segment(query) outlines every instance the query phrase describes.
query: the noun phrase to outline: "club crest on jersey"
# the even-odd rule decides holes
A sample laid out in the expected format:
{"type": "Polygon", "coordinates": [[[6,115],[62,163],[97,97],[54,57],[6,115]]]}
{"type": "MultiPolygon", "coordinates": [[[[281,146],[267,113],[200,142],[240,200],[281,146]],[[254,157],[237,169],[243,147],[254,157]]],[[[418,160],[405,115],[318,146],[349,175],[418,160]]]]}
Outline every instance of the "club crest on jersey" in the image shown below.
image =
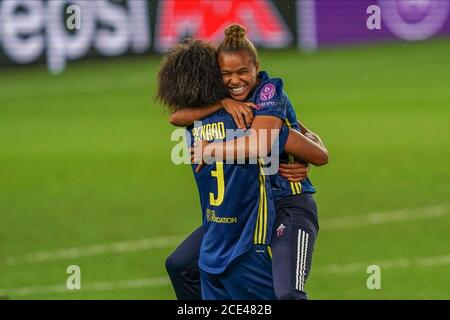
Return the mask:
{"type": "Polygon", "coordinates": [[[260,92],[260,100],[262,101],[266,101],[270,99],[275,95],[276,89],[274,85],[270,83],[269,83],[265,85],[260,92]]]}
{"type": "Polygon", "coordinates": [[[281,225],[276,229],[276,233],[277,237],[281,237],[283,235],[285,227],[283,224],[279,224],[281,225]]]}

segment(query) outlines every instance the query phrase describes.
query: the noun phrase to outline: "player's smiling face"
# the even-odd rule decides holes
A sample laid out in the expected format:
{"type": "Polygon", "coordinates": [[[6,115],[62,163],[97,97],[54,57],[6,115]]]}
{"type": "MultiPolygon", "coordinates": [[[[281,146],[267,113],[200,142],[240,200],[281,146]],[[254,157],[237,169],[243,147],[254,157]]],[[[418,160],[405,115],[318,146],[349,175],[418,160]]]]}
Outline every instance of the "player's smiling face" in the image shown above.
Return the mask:
{"type": "Polygon", "coordinates": [[[234,52],[221,52],[219,55],[218,60],[223,80],[228,89],[230,95],[233,99],[242,101],[246,99],[257,83],[257,77],[259,69],[258,62],[255,62],[249,53],[244,50],[234,52]]]}

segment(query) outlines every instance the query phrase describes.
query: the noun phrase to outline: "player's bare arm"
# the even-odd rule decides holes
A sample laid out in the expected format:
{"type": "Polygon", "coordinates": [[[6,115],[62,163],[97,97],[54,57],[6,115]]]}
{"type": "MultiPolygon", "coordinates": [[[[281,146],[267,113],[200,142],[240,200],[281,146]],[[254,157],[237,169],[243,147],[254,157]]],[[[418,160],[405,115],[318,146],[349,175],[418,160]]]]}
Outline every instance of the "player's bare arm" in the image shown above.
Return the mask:
{"type": "Polygon", "coordinates": [[[171,114],[169,121],[172,125],[182,127],[186,127],[192,125],[194,121],[198,121],[215,112],[222,108],[221,102],[216,103],[206,107],[188,108],[182,108],[177,110],[171,114]]]}
{"type": "Polygon", "coordinates": [[[319,135],[315,133],[307,128],[299,121],[298,122],[298,123],[301,129],[301,133],[310,139],[317,143],[324,148],[325,148],[325,146],[319,135]]]}
{"type": "Polygon", "coordinates": [[[328,163],[328,152],[326,148],[313,141],[294,129],[290,129],[288,139],[285,146],[285,152],[286,152],[294,156],[296,160],[303,161],[310,163],[317,166],[321,166],[328,163]]]}
{"type": "Polygon", "coordinates": [[[251,158],[260,156],[267,156],[271,149],[275,141],[278,137],[278,134],[272,134],[271,129],[280,129],[282,125],[282,120],[276,117],[270,116],[257,116],[253,121],[249,135],[225,142],[218,142],[211,144],[212,150],[212,156],[224,159],[227,154],[233,154],[234,159],[237,159],[241,154],[246,158],[251,158]]]}
{"type": "Polygon", "coordinates": [[[183,127],[191,125],[196,121],[199,121],[204,118],[223,108],[232,116],[238,128],[245,129],[250,126],[253,120],[253,115],[252,108],[256,108],[257,106],[250,102],[243,102],[228,98],[223,98],[220,102],[206,107],[190,108],[182,108],[172,113],[169,122],[174,125],[183,127]]]}
{"type": "MultiPolygon", "coordinates": [[[[271,129],[280,129],[282,125],[282,120],[276,117],[270,116],[256,116],[251,127],[250,134],[242,137],[224,142],[219,142],[209,143],[204,141],[191,148],[191,162],[203,164],[203,160],[206,154],[207,155],[217,159],[224,159],[228,156],[232,155],[233,159],[246,158],[250,158],[267,156],[271,149],[275,141],[278,137],[278,133],[273,135],[271,129]]],[[[200,171],[203,165],[198,165],[196,172],[200,171]]]]}
{"type": "MultiPolygon", "coordinates": [[[[309,174],[309,168],[310,168],[309,164],[302,161],[303,162],[285,163],[280,163],[279,173],[291,182],[299,182],[304,180],[309,174]]],[[[318,144],[322,147],[326,149],[325,145],[319,136],[315,133],[309,129],[302,123],[299,120],[298,123],[301,129],[301,133],[306,137],[318,144]]]]}
{"type": "MultiPolygon", "coordinates": [[[[282,120],[278,118],[270,116],[257,116],[252,125],[252,130],[250,134],[246,136],[224,142],[218,142],[210,143],[203,141],[195,145],[191,150],[191,162],[200,164],[195,171],[199,172],[203,166],[205,155],[218,159],[224,159],[229,155],[233,155],[234,159],[238,159],[241,155],[246,158],[267,156],[271,149],[275,140],[279,136],[274,134],[266,134],[271,129],[277,129],[281,128],[282,120]],[[265,143],[261,143],[263,139],[265,143]]],[[[285,151],[293,156],[299,161],[304,161],[320,167],[328,163],[328,151],[323,147],[303,135],[294,129],[290,129],[288,139],[285,147],[285,151]]],[[[290,174],[292,179],[298,179],[305,178],[305,173],[299,165],[295,172],[290,174]]]]}

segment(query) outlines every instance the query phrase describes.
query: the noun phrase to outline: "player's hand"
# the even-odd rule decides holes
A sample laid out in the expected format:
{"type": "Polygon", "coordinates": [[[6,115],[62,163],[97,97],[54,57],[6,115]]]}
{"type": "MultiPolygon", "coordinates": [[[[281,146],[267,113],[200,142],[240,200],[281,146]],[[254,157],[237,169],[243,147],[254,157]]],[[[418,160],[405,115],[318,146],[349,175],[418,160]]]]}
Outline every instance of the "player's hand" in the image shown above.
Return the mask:
{"type": "Polygon", "coordinates": [[[250,127],[253,120],[253,115],[252,108],[258,109],[258,106],[250,102],[243,102],[234,100],[230,98],[226,98],[221,101],[224,108],[233,118],[235,123],[240,129],[244,130],[248,127],[250,127]]]}
{"type": "Polygon", "coordinates": [[[191,163],[194,164],[198,164],[195,171],[196,172],[198,173],[202,169],[205,164],[204,157],[204,152],[206,148],[210,143],[206,141],[198,141],[194,143],[194,145],[189,150],[191,154],[191,163]]]}
{"type": "Polygon", "coordinates": [[[302,181],[308,176],[309,172],[309,166],[310,165],[302,163],[296,162],[292,164],[288,164],[282,163],[280,165],[279,172],[280,174],[291,182],[298,182],[302,181]]]}
{"type": "Polygon", "coordinates": [[[310,133],[311,132],[307,132],[303,134],[305,135],[304,136],[313,141],[314,142],[316,142],[316,138],[315,138],[314,134],[310,133]]]}

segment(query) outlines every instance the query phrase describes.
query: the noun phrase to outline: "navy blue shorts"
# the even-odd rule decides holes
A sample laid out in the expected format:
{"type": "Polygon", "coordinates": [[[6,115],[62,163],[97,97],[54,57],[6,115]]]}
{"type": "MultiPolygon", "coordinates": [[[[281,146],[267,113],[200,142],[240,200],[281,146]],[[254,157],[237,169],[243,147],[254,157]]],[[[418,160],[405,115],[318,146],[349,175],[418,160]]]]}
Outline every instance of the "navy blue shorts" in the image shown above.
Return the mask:
{"type": "Polygon", "coordinates": [[[269,247],[262,245],[255,245],[232,262],[223,273],[217,274],[213,274],[200,270],[202,299],[206,300],[272,300],[276,299],[274,290],[272,274],[272,259],[269,247]]]}
{"type": "Polygon", "coordinates": [[[315,242],[318,234],[319,228],[316,203],[312,194],[305,193],[284,198],[276,202],[277,219],[271,245],[273,254],[273,272],[275,292],[278,299],[298,300],[307,299],[305,287],[305,283],[310,273],[315,242]]]}

